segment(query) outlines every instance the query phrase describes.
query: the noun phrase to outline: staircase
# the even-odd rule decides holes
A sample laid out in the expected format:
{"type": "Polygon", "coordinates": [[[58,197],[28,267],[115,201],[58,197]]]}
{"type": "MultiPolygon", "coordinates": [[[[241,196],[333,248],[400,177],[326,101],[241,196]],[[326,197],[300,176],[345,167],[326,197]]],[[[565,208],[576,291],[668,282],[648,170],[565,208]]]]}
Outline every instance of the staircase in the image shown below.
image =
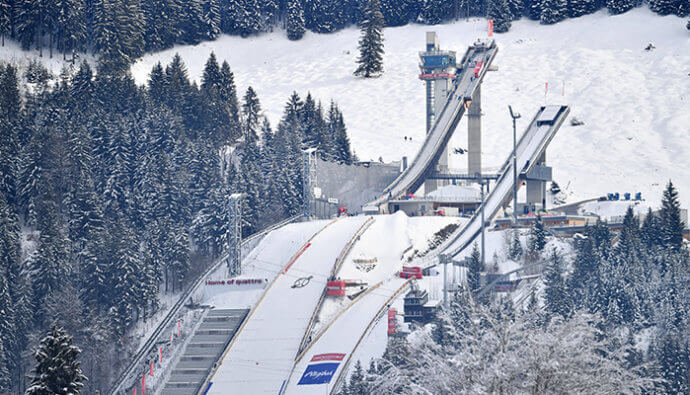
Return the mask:
{"type": "Polygon", "coordinates": [[[193,395],[197,394],[201,386],[226,346],[230,342],[249,311],[248,309],[215,309],[209,311],[189,342],[171,374],[161,393],[163,395],[193,395]]]}

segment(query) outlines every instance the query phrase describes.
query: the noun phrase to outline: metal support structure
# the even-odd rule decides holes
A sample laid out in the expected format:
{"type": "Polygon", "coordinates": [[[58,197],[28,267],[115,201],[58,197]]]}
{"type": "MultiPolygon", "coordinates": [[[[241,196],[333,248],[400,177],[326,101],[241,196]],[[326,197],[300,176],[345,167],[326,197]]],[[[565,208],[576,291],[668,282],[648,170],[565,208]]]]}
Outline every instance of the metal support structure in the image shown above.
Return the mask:
{"type": "Polygon", "coordinates": [[[228,233],[229,231],[228,242],[228,255],[227,262],[228,274],[232,276],[241,274],[241,254],[242,232],[241,223],[242,225],[242,200],[243,194],[239,193],[231,194],[228,201],[229,224],[228,233]]]}
{"type": "Polygon", "coordinates": [[[315,150],[314,148],[303,151],[303,166],[302,170],[303,196],[303,214],[306,218],[310,218],[312,215],[312,205],[314,197],[313,189],[316,185],[316,169],[315,150]]]}
{"type": "Polygon", "coordinates": [[[475,91],[468,109],[467,117],[468,121],[468,174],[481,174],[482,169],[481,166],[481,85],[479,85],[475,91]]]}
{"type": "Polygon", "coordinates": [[[442,254],[439,256],[440,262],[443,266],[443,303],[445,308],[449,308],[448,294],[447,271],[448,263],[451,262],[451,257],[446,254],[442,254]]]}
{"type": "Polygon", "coordinates": [[[485,205],[485,201],[484,186],[485,180],[481,179],[481,207],[480,205],[481,210],[481,267],[485,269],[485,228],[486,224],[485,219],[485,211],[484,209],[485,205]]]}
{"type": "Polygon", "coordinates": [[[512,155],[513,161],[513,215],[513,221],[516,226],[517,222],[517,209],[518,203],[517,190],[518,174],[517,176],[516,145],[516,120],[522,116],[518,113],[514,113],[510,104],[509,106],[510,115],[512,119],[513,133],[513,151],[512,155]]]}

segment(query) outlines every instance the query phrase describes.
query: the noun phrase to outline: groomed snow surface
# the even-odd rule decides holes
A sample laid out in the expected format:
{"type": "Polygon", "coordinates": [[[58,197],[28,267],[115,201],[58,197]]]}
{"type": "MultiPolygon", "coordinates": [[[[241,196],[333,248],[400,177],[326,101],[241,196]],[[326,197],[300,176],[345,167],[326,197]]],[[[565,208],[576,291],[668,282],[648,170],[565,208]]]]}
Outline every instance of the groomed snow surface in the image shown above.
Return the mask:
{"type": "MultiPolygon", "coordinates": [[[[243,394],[278,393],[290,374],[299,345],[324,288],[327,279],[340,252],[367,218],[360,216],[340,219],[323,228],[293,262],[288,264],[284,270],[279,273],[274,282],[266,291],[233,341],[228,353],[212,378],[212,384],[209,394],[243,394]],[[308,278],[305,285],[301,287],[295,286],[299,280],[308,278]]],[[[278,256],[286,256],[278,252],[278,256]]]]}
{"type": "MultiPolygon", "coordinates": [[[[574,201],[611,192],[640,192],[656,207],[668,178],[676,182],[684,208],[690,206],[690,168],[680,162],[690,151],[690,39],[683,19],[673,16],[661,17],[642,7],[617,16],[609,16],[605,11],[547,26],[523,19],[513,23],[510,32],[495,36],[500,50],[494,63],[500,70],[487,74],[482,90],[483,122],[483,163],[485,167],[500,166],[512,147],[512,127],[507,108],[509,103],[523,116],[518,122],[518,131],[522,130],[541,104],[568,104],[572,107],[571,115],[584,122],[583,126],[571,127],[568,120],[550,146],[547,155],[548,164],[554,167],[554,178],[574,201]],[[643,51],[650,42],[657,48],[651,51],[643,51]],[[545,98],[545,82],[550,88],[545,98]]],[[[134,77],[142,84],[155,62],[168,63],[176,51],[181,54],[194,78],[199,79],[209,52],[214,51],[220,60],[227,60],[233,69],[240,94],[250,85],[255,88],[273,125],[280,119],[285,102],[293,90],[305,95],[308,90],[320,100],[334,99],[343,111],[353,147],[361,159],[398,160],[403,154],[413,159],[425,136],[424,84],[418,80],[418,51],[423,50],[426,31],[437,31],[442,48],[463,53],[476,38],[486,35],[486,19],[473,19],[450,24],[433,26],[415,25],[385,29],[384,76],[367,80],[353,77],[359,31],[353,27],[328,36],[309,33],[300,41],[290,42],[282,31],[246,39],[224,36],[213,42],[180,47],[145,57],[133,66],[134,77]]],[[[467,148],[466,125],[464,120],[458,128],[450,147],[467,148]]],[[[466,156],[454,154],[449,165],[455,168],[466,168],[466,156]]]]}

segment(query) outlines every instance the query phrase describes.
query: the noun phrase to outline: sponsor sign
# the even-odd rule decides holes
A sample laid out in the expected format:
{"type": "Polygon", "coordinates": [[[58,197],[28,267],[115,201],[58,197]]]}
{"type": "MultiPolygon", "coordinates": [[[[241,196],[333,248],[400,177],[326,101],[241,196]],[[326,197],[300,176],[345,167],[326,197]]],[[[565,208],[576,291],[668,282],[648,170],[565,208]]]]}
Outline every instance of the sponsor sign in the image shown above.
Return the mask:
{"type": "Polygon", "coordinates": [[[339,366],[340,362],[330,362],[326,363],[309,364],[297,385],[304,385],[325,384],[329,383],[339,366]]]}
{"type": "Polygon", "coordinates": [[[396,309],[392,308],[389,308],[388,313],[388,334],[395,334],[396,330],[396,309]]]}
{"type": "Polygon", "coordinates": [[[345,354],[339,353],[328,353],[326,354],[322,354],[314,355],[311,360],[310,362],[332,361],[341,361],[345,358],[345,354]]]}
{"type": "Polygon", "coordinates": [[[250,285],[263,285],[266,280],[264,279],[230,279],[226,280],[206,280],[204,285],[211,286],[234,286],[236,287],[250,285]]]}
{"type": "Polygon", "coordinates": [[[456,77],[452,74],[448,73],[423,73],[419,75],[420,80],[421,79],[426,79],[445,78],[451,78],[456,77]]]}

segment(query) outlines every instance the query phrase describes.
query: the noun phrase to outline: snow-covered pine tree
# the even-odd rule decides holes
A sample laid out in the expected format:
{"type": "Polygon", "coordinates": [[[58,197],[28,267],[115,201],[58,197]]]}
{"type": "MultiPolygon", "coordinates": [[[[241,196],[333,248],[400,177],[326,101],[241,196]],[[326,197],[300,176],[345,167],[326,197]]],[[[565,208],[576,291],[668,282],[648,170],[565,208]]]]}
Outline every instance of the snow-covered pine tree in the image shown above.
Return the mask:
{"type": "Polygon", "coordinates": [[[494,31],[497,33],[502,33],[506,32],[510,29],[513,16],[511,11],[506,0],[490,0],[488,3],[487,17],[493,20],[494,26],[494,31]]]}
{"type": "Polygon", "coordinates": [[[287,37],[291,40],[297,40],[301,39],[305,31],[304,13],[301,0],[287,0],[287,37]]]}
{"type": "Polygon", "coordinates": [[[568,0],[568,13],[569,17],[578,17],[584,15],[590,14],[596,11],[599,7],[597,0],[568,0]]]}
{"type": "Polygon", "coordinates": [[[511,242],[509,249],[509,258],[515,261],[519,260],[522,256],[524,251],[522,245],[520,238],[520,231],[515,230],[511,233],[512,237],[511,242]]]}
{"type": "Polygon", "coordinates": [[[535,20],[539,20],[541,15],[541,5],[543,0],[524,0],[524,9],[526,14],[529,19],[535,20]]]}
{"type": "Polygon", "coordinates": [[[203,8],[203,0],[190,0],[184,1],[172,0],[179,3],[174,5],[178,8],[178,15],[171,18],[175,24],[174,28],[169,29],[176,33],[175,42],[190,43],[197,43],[202,40],[207,38],[207,30],[205,16],[203,8]]]}
{"type": "Polygon", "coordinates": [[[0,3],[0,41],[3,48],[5,45],[5,37],[11,35],[12,29],[11,29],[13,21],[12,19],[13,11],[13,2],[6,0],[2,0],[0,3]]]}
{"type": "Polygon", "coordinates": [[[354,365],[354,369],[350,377],[350,381],[348,387],[348,395],[367,395],[368,393],[366,390],[366,385],[364,382],[364,372],[359,358],[354,365]]]}
{"type": "Polygon", "coordinates": [[[72,61],[74,64],[76,51],[86,48],[87,27],[84,15],[84,0],[62,0],[56,3],[57,10],[56,33],[57,49],[62,51],[64,61],[68,51],[72,51],[72,61]]]}
{"type": "Polygon", "coordinates": [[[635,7],[637,1],[633,0],[606,0],[606,6],[610,14],[615,15],[624,13],[635,7]]]}
{"type": "Polygon", "coordinates": [[[81,350],[73,344],[72,336],[68,335],[63,329],[53,325],[48,333],[41,340],[40,345],[35,352],[37,364],[32,373],[31,382],[26,391],[26,395],[69,394],[80,394],[87,378],[81,370],[81,364],[78,359],[81,350]]]}
{"type": "Polygon", "coordinates": [[[332,156],[337,162],[345,164],[352,164],[353,160],[353,156],[351,150],[349,138],[346,129],[342,113],[334,102],[331,102],[331,106],[329,110],[328,118],[327,122],[331,141],[331,145],[333,148],[332,156]]]}
{"type": "Polygon", "coordinates": [[[545,271],[544,288],[544,298],[545,310],[552,314],[557,314],[567,319],[570,312],[568,295],[565,282],[563,278],[563,270],[561,258],[556,249],[554,249],[549,260],[545,271]]]}
{"type": "Polygon", "coordinates": [[[666,15],[675,14],[681,16],[681,12],[688,13],[688,6],[683,3],[687,0],[649,0],[649,6],[651,10],[661,15],[666,15]]]}
{"type": "Polygon", "coordinates": [[[384,24],[384,20],[380,8],[380,0],[369,0],[365,9],[365,18],[361,26],[361,37],[359,43],[360,56],[357,61],[358,66],[354,74],[363,77],[368,78],[380,75],[383,71],[383,60],[382,56],[384,52],[383,45],[383,37],[382,32],[384,24]]]}
{"type": "Polygon", "coordinates": [[[683,233],[685,225],[681,219],[680,212],[680,203],[678,199],[678,192],[670,180],[666,188],[663,193],[662,202],[662,206],[660,214],[662,227],[661,229],[664,244],[673,250],[679,250],[683,244],[683,233]]]}
{"type": "Polygon", "coordinates": [[[381,0],[381,11],[385,21],[385,26],[403,26],[410,22],[410,10],[409,1],[405,0],[381,0]]]}
{"type": "Polygon", "coordinates": [[[540,20],[540,24],[554,24],[563,20],[568,16],[567,4],[566,0],[541,0],[540,9],[541,7],[540,20]]]}
{"type": "Polygon", "coordinates": [[[16,337],[17,333],[14,327],[15,317],[14,307],[10,295],[8,281],[5,270],[0,269],[0,313],[0,343],[0,392],[5,393],[11,393],[12,383],[10,372],[16,363],[13,359],[13,355],[9,351],[15,347],[17,342],[16,337]]]}
{"type": "Polygon", "coordinates": [[[242,113],[244,117],[244,132],[243,134],[246,142],[255,143],[259,141],[259,133],[261,113],[261,107],[258,96],[256,94],[253,88],[249,86],[243,98],[244,103],[242,105],[242,113]]]}
{"type": "Polygon", "coordinates": [[[221,32],[220,28],[221,24],[220,5],[218,0],[202,0],[203,24],[205,28],[202,32],[204,38],[211,40],[216,39],[221,32]]]}
{"type": "Polygon", "coordinates": [[[469,258],[468,265],[469,265],[468,269],[467,280],[469,290],[474,291],[478,289],[480,285],[480,272],[484,271],[484,268],[482,267],[481,256],[478,247],[474,242],[471,254],[469,258]]]}
{"type": "Polygon", "coordinates": [[[8,203],[12,205],[16,205],[17,181],[16,179],[17,175],[21,141],[17,125],[20,119],[21,101],[19,90],[19,82],[16,68],[10,64],[5,67],[0,67],[0,133],[3,137],[0,141],[0,194],[3,194],[8,203]]]}
{"type": "Polygon", "coordinates": [[[223,104],[223,109],[227,115],[229,124],[229,134],[225,143],[229,143],[240,136],[240,124],[239,107],[236,86],[234,80],[234,75],[227,61],[223,61],[220,72],[221,81],[220,94],[220,98],[223,104]]]}
{"type": "Polygon", "coordinates": [[[542,215],[537,215],[534,223],[530,229],[528,243],[528,251],[531,253],[537,253],[542,252],[547,242],[546,237],[546,233],[541,216],[542,215]]]}
{"type": "Polygon", "coordinates": [[[623,219],[623,226],[620,232],[615,248],[615,252],[623,258],[628,261],[632,260],[634,256],[636,256],[641,248],[640,239],[640,228],[639,219],[634,214],[632,206],[629,206],[623,219]]]}
{"type": "Polygon", "coordinates": [[[506,2],[510,11],[512,18],[510,19],[514,20],[518,20],[523,16],[525,9],[525,2],[522,0],[506,0],[506,2]]]}

